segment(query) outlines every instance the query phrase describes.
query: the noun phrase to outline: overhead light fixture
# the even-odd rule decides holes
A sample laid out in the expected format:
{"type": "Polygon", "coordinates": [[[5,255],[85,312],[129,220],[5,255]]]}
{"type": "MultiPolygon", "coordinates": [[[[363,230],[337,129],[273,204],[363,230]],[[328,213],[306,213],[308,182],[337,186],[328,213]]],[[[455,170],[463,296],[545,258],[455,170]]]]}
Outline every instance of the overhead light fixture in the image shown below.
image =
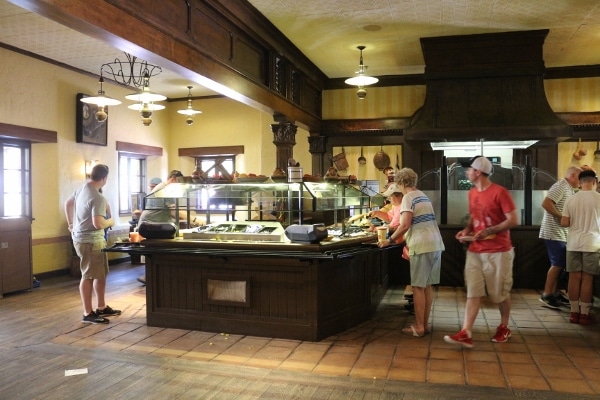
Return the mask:
{"type": "Polygon", "coordinates": [[[365,86],[374,84],[378,82],[378,78],[372,77],[365,75],[365,71],[367,67],[364,65],[362,52],[367,46],[357,46],[360,52],[359,70],[355,72],[359,75],[354,77],[346,79],[345,82],[346,84],[358,87],[357,94],[358,98],[363,100],[366,96],[365,86]]]}
{"type": "Polygon", "coordinates": [[[142,119],[143,126],[149,126],[152,122],[152,115],[154,111],[163,110],[165,106],[154,104],[155,101],[161,101],[166,100],[166,96],[156,93],[150,91],[149,86],[149,82],[150,76],[146,70],[143,80],[143,85],[140,91],[125,96],[126,99],[139,102],[128,106],[129,109],[135,110],[140,112],[142,119]]]}
{"type": "Polygon", "coordinates": [[[108,116],[107,106],[112,106],[121,104],[121,101],[115,99],[107,96],[105,94],[103,87],[104,80],[101,72],[99,82],[100,88],[96,96],[82,97],[79,101],[89,104],[95,105],[97,108],[95,115],[96,119],[100,122],[102,122],[106,120],[108,116]]]}
{"type": "Polygon", "coordinates": [[[123,86],[132,86],[140,88],[139,92],[125,96],[125,98],[139,103],[127,107],[140,112],[142,116],[142,123],[146,126],[150,125],[152,121],[151,117],[153,111],[165,109],[164,106],[154,104],[154,102],[166,100],[166,96],[151,92],[149,88],[149,81],[152,76],[156,76],[162,72],[162,67],[151,64],[125,52],[126,61],[122,61],[117,58],[112,62],[103,64],[100,70],[100,89],[97,96],[91,97],[85,97],[80,100],[83,102],[97,105],[98,109],[96,113],[96,118],[100,121],[106,120],[107,116],[107,106],[122,104],[121,102],[106,96],[103,90],[102,85],[106,76],[116,83],[123,86]]]}
{"type": "Polygon", "coordinates": [[[484,149],[524,149],[530,147],[539,141],[535,140],[527,140],[519,141],[513,140],[511,141],[484,141],[446,142],[431,142],[430,144],[433,150],[474,150],[479,151],[484,149]]]}
{"type": "Polygon", "coordinates": [[[202,111],[194,109],[192,106],[192,96],[191,92],[192,86],[187,86],[187,87],[189,91],[187,102],[187,107],[184,109],[176,111],[179,113],[187,116],[186,121],[187,125],[192,125],[194,121],[193,122],[193,117],[197,114],[203,113],[202,112],[202,111]]]}

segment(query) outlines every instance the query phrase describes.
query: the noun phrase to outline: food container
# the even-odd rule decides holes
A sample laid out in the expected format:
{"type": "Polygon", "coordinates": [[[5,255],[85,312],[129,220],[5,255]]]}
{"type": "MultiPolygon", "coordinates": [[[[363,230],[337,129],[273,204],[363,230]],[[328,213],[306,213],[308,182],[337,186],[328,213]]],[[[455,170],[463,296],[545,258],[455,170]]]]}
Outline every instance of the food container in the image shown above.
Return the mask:
{"type": "Polygon", "coordinates": [[[303,180],[303,168],[301,167],[288,167],[288,182],[302,182],[303,180]]]}

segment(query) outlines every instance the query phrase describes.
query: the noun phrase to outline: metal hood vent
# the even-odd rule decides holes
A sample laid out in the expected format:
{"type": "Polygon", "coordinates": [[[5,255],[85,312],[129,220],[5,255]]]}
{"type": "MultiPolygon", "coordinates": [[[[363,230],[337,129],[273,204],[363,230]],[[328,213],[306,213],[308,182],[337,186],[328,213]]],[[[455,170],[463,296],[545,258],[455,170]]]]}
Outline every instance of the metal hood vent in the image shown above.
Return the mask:
{"type": "Polygon", "coordinates": [[[423,106],[413,115],[409,126],[404,132],[405,141],[437,142],[446,141],[463,141],[538,140],[547,144],[566,140],[572,136],[572,128],[553,113],[548,103],[543,86],[543,75],[545,71],[542,48],[549,30],[536,30],[504,33],[422,38],[421,44],[425,60],[426,98],[423,106]]]}

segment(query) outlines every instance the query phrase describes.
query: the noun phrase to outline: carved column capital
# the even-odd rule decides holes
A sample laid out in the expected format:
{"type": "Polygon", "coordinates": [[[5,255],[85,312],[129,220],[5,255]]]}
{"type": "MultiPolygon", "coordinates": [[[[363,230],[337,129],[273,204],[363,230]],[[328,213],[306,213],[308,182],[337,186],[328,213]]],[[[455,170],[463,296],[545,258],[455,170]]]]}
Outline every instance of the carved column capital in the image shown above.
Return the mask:
{"type": "Polygon", "coordinates": [[[326,137],[324,136],[310,136],[308,137],[309,145],[309,152],[312,153],[318,153],[320,154],[325,153],[326,149],[325,147],[326,137]]]}
{"type": "Polygon", "coordinates": [[[283,145],[289,145],[293,146],[296,144],[295,140],[295,136],[297,132],[297,126],[289,122],[287,123],[271,124],[271,128],[274,136],[273,142],[276,146],[283,145]]]}

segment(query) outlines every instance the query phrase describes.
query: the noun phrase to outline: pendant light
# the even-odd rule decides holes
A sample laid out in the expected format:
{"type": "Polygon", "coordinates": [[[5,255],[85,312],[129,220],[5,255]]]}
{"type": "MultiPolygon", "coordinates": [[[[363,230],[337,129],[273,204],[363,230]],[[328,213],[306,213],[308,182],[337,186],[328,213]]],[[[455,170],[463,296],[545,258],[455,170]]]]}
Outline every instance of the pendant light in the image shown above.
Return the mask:
{"type": "Polygon", "coordinates": [[[374,84],[378,82],[378,78],[372,77],[365,75],[365,71],[367,67],[364,65],[362,52],[367,47],[366,46],[357,46],[360,52],[359,70],[355,72],[359,75],[346,79],[345,82],[346,84],[359,87],[356,93],[359,99],[364,99],[367,93],[364,87],[370,85],[374,84]]]}
{"type": "Polygon", "coordinates": [[[194,109],[192,106],[192,96],[191,92],[192,86],[187,86],[188,90],[189,90],[187,102],[187,108],[176,111],[180,114],[186,115],[186,124],[188,125],[192,125],[194,121],[193,118],[196,114],[200,114],[203,112],[202,111],[194,109]]]}
{"type": "Polygon", "coordinates": [[[121,101],[115,99],[110,97],[106,96],[103,88],[103,84],[104,80],[102,75],[100,75],[99,83],[100,87],[96,96],[81,97],[80,101],[88,104],[97,105],[97,110],[95,114],[97,121],[102,122],[106,120],[108,116],[107,111],[107,106],[113,106],[121,104],[121,101]]]}
{"type": "Polygon", "coordinates": [[[143,126],[149,126],[152,122],[152,113],[155,111],[161,110],[166,107],[162,105],[154,104],[155,101],[161,101],[166,100],[166,96],[156,93],[150,91],[149,86],[149,75],[145,73],[142,89],[138,92],[125,96],[126,99],[139,102],[128,106],[129,109],[135,110],[140,112],[142,119],[143,126]]]}

